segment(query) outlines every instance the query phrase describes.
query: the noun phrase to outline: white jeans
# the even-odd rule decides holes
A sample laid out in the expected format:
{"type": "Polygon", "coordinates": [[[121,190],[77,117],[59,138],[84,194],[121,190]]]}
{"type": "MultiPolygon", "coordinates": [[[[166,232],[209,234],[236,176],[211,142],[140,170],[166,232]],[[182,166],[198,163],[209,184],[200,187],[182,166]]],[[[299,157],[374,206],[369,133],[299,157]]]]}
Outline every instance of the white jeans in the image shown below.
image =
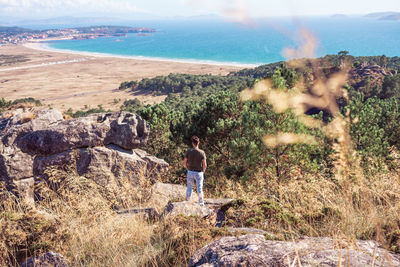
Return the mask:
{"type": "Polygon", "coordinates": [[[192,189],[194,181],[196,181],[197,191],[199,199],[198,198],[199,204],[203,205],[204,203],[203,197],[204,199],[203,191],[203,187],[204,173],[202,172],[188,171],[187,174],[187,186],[186,197],[186,201],[189,201],[192,193],[192,189]]]}

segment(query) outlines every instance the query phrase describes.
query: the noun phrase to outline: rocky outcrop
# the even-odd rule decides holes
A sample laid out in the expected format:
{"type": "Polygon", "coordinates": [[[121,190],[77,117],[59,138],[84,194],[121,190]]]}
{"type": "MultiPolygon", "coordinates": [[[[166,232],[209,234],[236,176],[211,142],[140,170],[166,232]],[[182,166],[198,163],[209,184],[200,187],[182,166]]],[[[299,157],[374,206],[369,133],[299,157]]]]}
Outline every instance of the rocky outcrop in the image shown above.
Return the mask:
{"type": "Polygon", "coordinates": [[[44,129],[63,121],[63,116],[59,111],[53,110],[31,109],[27,110],[19,109],[14,111],[10,111],[2,114],[0,118],[0,178],[5,178],[14,180],[18,180],[31,177],[33,176],[33,170],[32,166],[34,157],[21,151],[21,150],[18,146],[19,141],[27,134],[33,131],[44,129]]]}
{"type": "Polygon", "coordinates": [[[33,194],[32,189],[35,182],[46,177],[45,171],[50,167],[62,167],[68,165],[72,166],[79,175],[92,179],[101,186],[105,186],[110,183],[118,184],[118,179],[127,178],[134,184],[138,184],[141,178],[148,179],[153,183],[167,170],[168,164],[164,161],[148,154],[138,148],[146,143],[149,135],[149,128],[142,118],[132,113],[122,112],[94,114],[76,119],[65,120],[59,111],[40,108],[20,109],[1,114],[0,119],[0,180],[5,181],[9,188],[31,198],[33,194]]]}
{"type": "MultiPolygon", "coordinates": [[[[45,170],[50,167],[59,166],[63,166],[68,163],[73,165],[79,175],[94,180],[98,185],[105,186],[112,182],[117,183],[117,181],[124,177],[130,177],[130,181],[135,184],[139,184],[139,180],[144,177],[151,179],[153,183],[157,180],[158,175],[162,174],[165,169],[168,165],[165,161],[153,157],[151,161],[145,158],[140,157],[136,150],[124,150],[111,145],[105,147],[83,148],[72,150],[49,156],[39,156],[34,159],[33,172],[36,177],[41,177],[45,176],[45,170]],[[154,169],[154,165],[158,165],[158,168],[154,169]]],[[[140,155],[148,155],[141,150],[140,155]]]]}
{"type": "Polygon", "coordinates": [[[359,66],[355,68],[352,68],[349,72],[349,83],[356,89],[358,89],[365,86],[368,80],[368,83],[369,81],[371,87],[377,85],[382,85],[384,79],[387,75],[391,75],[391,73],[388,73],[385,69],[378,65],[369,65],[364,63],[359,66]]]}
{"type": "Polygon", "coordinates": [[[195,216],[206,217],[212,215],[216,213],[216,210],[215,210],[211,208],[207,205],[201,206],[197,203],[193,202],[188,202],[184,201],[182,202],[174,202],[169,204],[166,208],[163,214],[165,216],[175,216],[179,215],[190,216],[195,216]]]}
{"type": "Polygon", "coordinates": [[[137,115],[125,112],[120,112],[116,113],[109,113],[93,114],[89,116],[70,120],[62,121],[42,129],[33,131],[26,134],[20,139],[17,145],[23,152],[33,155],[41,155],[43,156],[57,154],[69,150],[77,148],[101,146],[113,144],[127,150],[137,148],[146,143],[149,133],[149,129],[144,120],[137,115]]]}
{"type": "Polygon", "coordinates": [[[222,224],[225,219],[225,213],[224,206],[228,205],[234,201],[234,199],[204,199],[204,206],[200,206],[197,202],[181,201],[183,202],[173,202],[168,204],[163,213],[163,217],[177,216],[180,215],[187,216],[191,216],[208,217],[209,220],[214,221],[215,225],[218,227],[222,226],[222,224]]]}
{"type": "MultiPolygon", "coordinates": [[[[150,197],[146,205],[153,207],[161,213],[170,202],[178,202],[184,200],[186,196],[186,191],[187,187],[182,185],[172,184],[157,182],[151,188],[150,193],[150,197]]],[[[192,195],[192,199],[197,199],[197,195],[193,191],[192,195]]]]}
{"type": "Polygon", "coordinates": [[[56,267],[66,267],[68,266],[63,257],[61,254],[52,252],[46,252],[36,257],[32,257],[27,260],[22,264],[21,263],[21,267],[51,267],[49,266],[56,267]]]}
{"type": "Polygon", "coordinates": [[[256,235],[252,234],[235,237],[224,237],[215,241],[195,252],[189,262],[189,266],[274,266],[278,267],[282,266],[298,266],[299,261],[303,267],[310,266],[372,266],[374,262],[376,266],[400,266],[400,257],[385,250],[377,243],[373,241],[357,241],[354,245],[335,242],[329,238],[304,238],[295,242],[273,241],[265,239],[263,235],[256,235]]]}

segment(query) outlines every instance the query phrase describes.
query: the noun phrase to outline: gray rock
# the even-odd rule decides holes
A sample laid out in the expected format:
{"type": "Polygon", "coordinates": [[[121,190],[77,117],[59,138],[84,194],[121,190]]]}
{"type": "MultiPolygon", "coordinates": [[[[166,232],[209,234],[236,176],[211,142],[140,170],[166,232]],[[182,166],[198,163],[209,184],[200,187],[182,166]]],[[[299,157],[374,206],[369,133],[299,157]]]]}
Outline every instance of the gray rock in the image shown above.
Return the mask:
{"type": "Polygon", "coordinates": [[[125,112],[117,113],[93,114],[89,116],[60,122],[50,127],[28,133],[22,137],[18,144],[23,152],[33,155],[51,155],[61,153],[61,152],[77,148],[87,147],[102,146],[110,144],[114,144],[124,149],[134,149],[146,143],[149,133],[149,128],[143,119],[134,114],[125,112]]]}
{"type": "Polygon", "coordinates": [[[354,247],[350,245],[345,249],[330,238],[304,238],[294,242],[275,241],[265,240],[264,236],[251,234],[237,237],[224,237],[209,244],[194,253],[189,263],[189,266],[208,266],[204,264],[211,264],[214,266],[290,266],[294,263],[297,265],[296,261],[300,261],[302,266],[306,267],[317,266],[339,266],[339,259],[343,266],[370,266],[374,262],[376,266],[400,266],[400,260],[399,256],[391,253],[381,247],[375,241],[357,241],[354,247]]]}
{"type": "Polygon", "coordinates": [[[147,163],[145,175],[146,177],[150,177],[154,180],[158,179],[161,176],[165,173],[165,168],[169,166],[168,165],[164,160],[161,160],[154,156],[150,155],[145,151],[140,149],[135,149],[132,151],[147,163]]]}
{"type": "Polygon", "coordinates": [[[3,167],[1,172],[3,177],[7,177],[7,179],[18,180],[27,178],[33,176],[33,170],[34,156],[24,153],[15,147],[7,147],[5,152],[0,155],[0,163],[3,167]]]}
{"type": "Polygon", "coordinates": [[[43,108],[34,107],[36,108],[22,109],[17,109],[12,111],[8,111],[0,114],[0,134],[3,136],[7,136],[7,140],[12,142],[8,142],[2,141],[6,144],[12,144],[16,140],[11,137],[17,137],[11,133],[20,133],[22,129],[26,131],[31,131],[40,130],[47,127],[64,120],[62,113],[60,111],[43,108]]]}
{"type": "Polygon", "coordinates": [[[170,203],[165,209],[162,216],[175,216],[180,215],[189,216],[212,217],[214,217],[216,221],[216,226],[221,226],[225,218],[223,209],[221,211],[221,207],[234,201],[233,199],[204,199],[204,206],[200,206],[197,202],[191,202],[187,201],[170,203]]]}
{"type": "Polygon", "coordinates": [[[46,169],[52,166],[64,166],[72,163],[79,175],[93,180],[98,184],[102,186],[106,186],[111,183],[117,184],[117,181],[123,178],[129,178],[134,185],[139,185],[140,178],[151,179],[151,183],[154,183],[158,177],[157,175],[162,175],[167,171],[168,165],[165,161],[154,157],[151,162],[145,160],[138,156],[135,152],[121,149],[121,148],[116,149],[116,146],[111,146],[107,147],[103,147],[85,148],[66,151],[58,154],[45,157],[36,157],[34,167],[34,176],[43,176],[46,169]],[[148,165],[150,169],[155,164],[159,166],[158,171],[149,177],[148,173],[148,165]]]}
{"type": "Polygon", "coordinates": [[[216,214],[216,210],[213,209],[207,206],[208,205],[200,206],[198,203],[186,201],[182,201],[184,202],[174,202],[169,204],[166,208],[163,213],[164,216],[175,216],[179,215],[190,216],[195,216],[206,217],[211,215],[216,214]]]}
{"type": "Polygon", "coordinates": [[[21,263],[21,267],[66,267],[68,266],[63,257],[61,254],[52,252],[46,252],[36,257],[32,257],[27,260],[22,264],[21,263]]]}
{"type": "Polygon", "coordinates": [[[37,108],[31,108],[29,109],[19,109],[7,112],[0,115],[0,180],[18,180],[31,177],[33,176],[33,156],[22,152],[18,146],[19,141],[27,134],[30,132],[43,129],[63,121],[63,117],[60,111],[37,108]]]}
{"type": "MultiPolygon", "coordinates": [[[[173,184],[169,184],[157,182],[151,187],[150,194],[150,198],[145,206],[150,206],[156,208],[159,212],[165,209],[169,202],[176,202],[185,199],[186,195],[186,186],[173,184]]],[[[197,199],[197,195],[193,191],[192,195],[192,199],[197,199]]]]}
{"type": "Polygon", "coordinates": [[[152,184],[167,171],[168,165],[165,161],[152,156],[137,147],[146,143],[149,135],[149,128],[144,120],[135,114],[124,112],[94,114],[82,118],[65,120],[59,111],[42,108],[33,108],[29,109],[21,109],[0,114],[0,181],[5,181],[7,186],[11,190],[17,190],[21,196],[32,197],[32,183],[46,177],[45,171],[50,166],[62,167],[70,164],[79,175],[92,179],[97,183],[103,186],[111,184],[118,185],[118,180],[122,178],[129,178],[134,185],[138,185],[140,179],[145,179],[152,184]]]}

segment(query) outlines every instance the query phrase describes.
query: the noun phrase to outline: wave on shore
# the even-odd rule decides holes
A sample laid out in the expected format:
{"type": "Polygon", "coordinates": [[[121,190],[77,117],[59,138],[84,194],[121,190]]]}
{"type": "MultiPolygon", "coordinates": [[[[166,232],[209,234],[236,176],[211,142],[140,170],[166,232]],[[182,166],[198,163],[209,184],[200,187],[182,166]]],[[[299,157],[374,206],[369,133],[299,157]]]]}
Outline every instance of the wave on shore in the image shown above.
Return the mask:
{"type": "Polygon", "coordinates": [[[130,56],[114,54],[106,53],[88,52],[71,50],[67,49],[59,49],[51,47],[49,43],[43,42],[37,42],[33,43],[25,43],[24,45],[25,47],[37,50],[53,52],[74,54],[78,55],[96,57],[107,57],[129,59],[138,60],[153,61],[172,62],[192,64],[208,65],[221,66],[231,66],[235,67],[252,68],[258,66],[262,64],[246,64],[234,62],[221,62],[209,60],[182,59],[168,58],[151,57],[139,56],[130,56]]]}

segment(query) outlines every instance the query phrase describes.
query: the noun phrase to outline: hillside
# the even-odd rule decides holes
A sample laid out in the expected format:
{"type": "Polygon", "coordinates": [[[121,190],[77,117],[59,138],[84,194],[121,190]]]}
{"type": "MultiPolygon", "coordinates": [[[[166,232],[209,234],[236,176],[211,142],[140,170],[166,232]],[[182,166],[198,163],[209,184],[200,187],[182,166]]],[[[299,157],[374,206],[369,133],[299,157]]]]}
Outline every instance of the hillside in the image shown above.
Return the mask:
{"type": "Polygon", "coordinates": [[[305,59],[294,62],[281,62],[219,75],[172,74],[123,82],[119,90],[167,96],[164,102],[151,105],[136,99],[126,100],[119,109],[123,112],[94,114],[100,110],[71,111],[63,116],[57,111],[37,111],[39,103],[13,103],[2,99],[0,108],[4,108],[0,125],[2,159],[3,181],[11,181],[1,190],[4,243],[0,255],[4,261],[20,263],[29,256],[50,251],[60,252],[70,265],[84,265],[197,266],[201,264],[245,261],[249,264],[285,266],[288,257],[305,265],[321,261],[336,267],[341,261],[356,266],[368,266],[376,262],[385,266],[398,265],[400,248],[400,155],[400,63],[398,57],[352,57],[345,52],[316,59],[305,59]],[[186,173],[182,165],[183,154],[190,145],[190,137],[195,134],[200,137],[200,147],[206,151],[208,166],[205,176],[206,207],[199,207],[194,197],[190,203],[183,201],[185,196],[186,173]],[[29,179],[30,169],[34,175],[33,180],[35,210],[20,202],[17,195],[9,193],[14,183],[24,188],[20,179],[29,179]],[[151,175],[164,172],[155,161],[156,157],[169,163],[169,171],[155,177],[151,175]],[[18,164],[10,154],[15,159],[25,159],[31,164],[18,164]],[[23,176],[14,170],[23,167],[27,175],[23,176]],[[18,232],[18,238],[14,238],[9,232],[18,232]],[[298,241],[301,247],[294,246],[293,240],[298,241]]]}
{"type": "Polygon", "coordinates": [[[366,17],[375,18],[381,20],[400,20],[400,12],[379,12],[375,13],[371,13],[366,15],[366,17]]]}
{"type": "Polygon", "coordinates": [[[16,27],[0,26],[0,33],[11,34],[17,34],[27,32],[34,32],[34,30],[28,29],[26,28],[16,27]]]}

